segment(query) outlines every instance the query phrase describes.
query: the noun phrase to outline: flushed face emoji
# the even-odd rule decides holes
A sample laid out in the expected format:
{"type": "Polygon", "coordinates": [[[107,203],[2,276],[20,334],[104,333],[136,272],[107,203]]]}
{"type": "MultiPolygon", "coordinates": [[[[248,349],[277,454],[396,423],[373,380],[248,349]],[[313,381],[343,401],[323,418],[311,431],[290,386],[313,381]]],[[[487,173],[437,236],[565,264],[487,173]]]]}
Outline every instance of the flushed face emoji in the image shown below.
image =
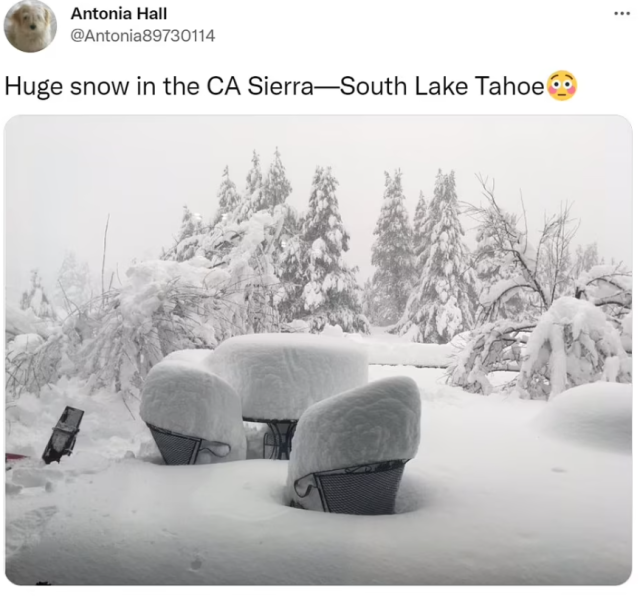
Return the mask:
{"type": "Polygon", "coordinates": [[[547,89],[553,99],[560,101],[565,101],[572,98],[575,94],[577,90],[577,81],[573,75],[570,72],[562,70],[554,73],[549,77],[547,84],[547,89]]]}

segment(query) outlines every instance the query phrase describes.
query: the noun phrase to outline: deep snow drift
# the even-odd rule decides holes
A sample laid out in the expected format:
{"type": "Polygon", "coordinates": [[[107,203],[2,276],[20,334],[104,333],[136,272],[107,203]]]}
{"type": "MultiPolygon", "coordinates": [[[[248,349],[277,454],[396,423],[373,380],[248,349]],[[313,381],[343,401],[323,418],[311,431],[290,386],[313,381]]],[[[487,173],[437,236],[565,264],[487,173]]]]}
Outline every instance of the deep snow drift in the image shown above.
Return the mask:
{"type": "Polygon", "coordinates": [[[367,353],[361,346],[342,339],[333,339],[322,336],[297,334],[258,334],[233,337],[225,341],[203,362],[213,372],[228,382],[238,393],[242,399],[244,417],[260,419],[298,419],[307,408],[318,401],[367,383],[368,373],[367,353]]]}
{"type": "MultiPolygon", "coordinates": [[[[40,581],[62,584],[617,584],[625,581],[631,570],[631,455],[542,432],[537,419],[554,410],[554,403],[469,394],[442,384],[443,370],[372,365],[369,380],[399,375],[411,376],[419,386],[422,399],[422,439],[417,456],[406,465],[394,516],[351,516],[313,512],[285,507],[286,462],[254,460],[212,465],[176,467],[160,465],[149,432],[139,419],[132,419],[120,397],[106,394],[90,397],[81,386],[64,382],[44,392],[41,400],[26,394],[9,412],[8,450],[39,456],[63,407],[68,404],[86,410],[74,454],[57,465],[19,464],[8,473],[7,518],[7,576],[13,582],[30,585],[40,581]]],[[[608,390],[628,394],[629,386],[611,383],[608,390]]]]}
{"type": "Polygon", "coordinates": [[[623,452],[630,454],[632,447],[632,386],[614,383],[597,382],[568,390],[558,395],[550,401],[548,406],[534,422],[539,430],[560,440],[564,439],[568,442],[578,442],[591,447],[623,452]]]}

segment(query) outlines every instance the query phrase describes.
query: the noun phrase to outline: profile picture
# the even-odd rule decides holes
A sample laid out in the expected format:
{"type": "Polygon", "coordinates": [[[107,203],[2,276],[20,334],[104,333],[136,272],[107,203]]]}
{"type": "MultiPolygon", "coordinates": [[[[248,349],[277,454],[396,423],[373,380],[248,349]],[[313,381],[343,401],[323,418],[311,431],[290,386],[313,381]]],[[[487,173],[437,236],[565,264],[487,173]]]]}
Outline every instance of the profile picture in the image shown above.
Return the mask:
{"type": "Polygon", "coordinates": [[[56,35],[56,20],[53,11],[45,4],[37,0],[24,0],[17,3],[10,8],[5,18],[5,34],[9,42],[17,49],[23,52],[38,52],[50,45],[56,35]]]}

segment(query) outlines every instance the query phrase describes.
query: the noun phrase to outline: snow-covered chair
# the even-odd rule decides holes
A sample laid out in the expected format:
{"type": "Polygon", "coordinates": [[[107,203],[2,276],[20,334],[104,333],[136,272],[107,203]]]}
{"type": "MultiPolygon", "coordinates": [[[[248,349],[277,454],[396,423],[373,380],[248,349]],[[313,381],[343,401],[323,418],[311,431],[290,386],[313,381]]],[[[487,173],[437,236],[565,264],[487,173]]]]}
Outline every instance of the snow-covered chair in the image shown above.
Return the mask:
{"type": "Polygon", "coordinates": [[[57,423],[42,456],[43,461],[48,464],[54,461],[59,462],[63,456],[71,454],[76,442],[76,437],[80,429],[80,425],[85,411],[73,407],[67,406],[57,423]]]}
{"type": "Polygon", "coordinates": [[[240,401],[236,392],[224,381],[207,370],[195,364],[179,360],[161,362],[153,367],[144,382],[140,412],[142,418],[149,428],[165,462],[169,465],[211,463],[246,459],[246,439],[243,426],[240,401]]]}
{"type": "Polygon", "coordinates": [[[225,380],[237,391],[241,399],[243,419],[247,421],[266,423],[270,429],[264,439],[263,456],[279,459],[289,459],[292,438],[299,418],[312,404],[336,394],[365,384],[368,379],[368,359],[366,351],[362,346],[345,339],[337,339],[307,334],[255,334],[234,337],[221,343],[203,362],[211,371],[225,380]]]}
{"type": "Polygon", "coordinates": [[[407,377],[392,377],[380,380],[322,401],[309,408],[299,420],[289,465],[286,493],[290,505],[312,510],[363,515],[392,514],[405,463],[416,455],[420,439],[420,419],[421,405],[419,391],[414,381],[407,377]]]}

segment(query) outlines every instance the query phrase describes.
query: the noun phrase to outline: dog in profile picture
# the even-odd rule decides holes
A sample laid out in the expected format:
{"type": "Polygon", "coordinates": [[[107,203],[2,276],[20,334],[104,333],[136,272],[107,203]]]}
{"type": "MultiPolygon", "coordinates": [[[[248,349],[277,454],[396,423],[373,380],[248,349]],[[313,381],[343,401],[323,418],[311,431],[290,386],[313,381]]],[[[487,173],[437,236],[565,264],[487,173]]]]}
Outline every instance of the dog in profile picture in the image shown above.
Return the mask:
{"type": "Polygon", "coordinates": [[[55,35],[55,18],[50,8],[38,0],[24,0],[11,7],[5,19],[5,34],[10,43],[19,50],[30,53],[41,51],[51,43],[55,35]]]}

